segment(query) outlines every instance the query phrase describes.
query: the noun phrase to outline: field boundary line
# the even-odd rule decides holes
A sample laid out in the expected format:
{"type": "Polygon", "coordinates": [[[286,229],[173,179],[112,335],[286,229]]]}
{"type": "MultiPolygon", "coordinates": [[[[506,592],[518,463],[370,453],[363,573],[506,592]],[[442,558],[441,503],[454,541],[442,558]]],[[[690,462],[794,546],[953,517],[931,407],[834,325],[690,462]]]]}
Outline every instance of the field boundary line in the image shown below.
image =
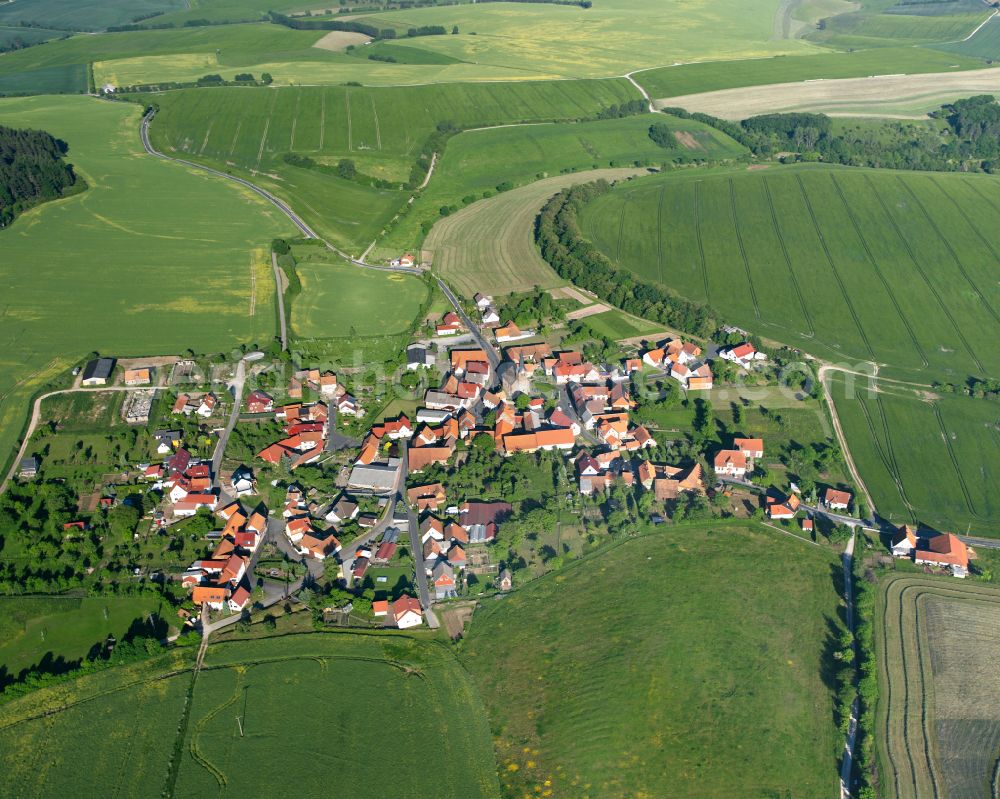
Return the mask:
{"type": "Polygon", "coordinates": [[[803,294],[783,237],[779,227],[777,215],[767,177],[761,177],[775,234],[780,246],[784,260],[788,269],[793,287],[800,304],[806,322],[809,328],[808,337],[815,337],[816,331],[803,294]]]}
{"type": "Polygon", "coordinates": [[[382,149],[382,145],[380,131],[380,124],[374,97],[374,93],[369,95],[371,102],[374,122],[376,137],[377,148],[380,152],[382,149]]]}
{"type": "Polygon", "coordinates": [[[259,147],[255,166],[253,170],[253,174],[257,174],[259,171],[260,164],[266,143],[271,118],[270,117],[266,120],[259,147]]]}
{"type": "Polygon", "coordinates": [[[250,271],[251,275],[250,286],[250,293],[249,316],[255,316],[256,298],[256,262],[253,252],[250,255],[250,271]]]}
{"type": "Polygon", "coordinates": [[[755,315],[757,319],[761,319],[761,314],[755,289],[753,283],[752,275],[748,259],[746,253],[744,242],[740,229],[737,209],[735,187],[732,177],[728,178],[730,201],[730,214],[748,283],[749,292],[752,302],[755,315]]]}
{"type": "Polygon", "coordinates": [[[625,213],[628,206],[629,199],[626,197],[622,205],[619,215],[618,235],[616,245],[615,258],[620,266],[624,223],[625,219],[625,213]]]}
{"type": "Polygon", "coordinates": [[[323,91],[321,94],[321,109],[319,131],[319,144],[316,152],[322,152],[324,144],[325,130],[325,114],[326,96],[327,92],[323,91]]]}
{"type": "Polygon", "coordinates": [[[234,153],[239,134],[240,134],[242,125],[242,117],[238,122],[236,128],[229,152],[229,156],[232,157],[234,153]]]}
{"type": "Polygon", "coordinates": [[[934,737],[931,733],[931,724],[934,714],[934,706],[935,696],[932,672],[926,661],[925,652],[927,647],[926,632],[923,626],[923,607],[929,592],[921,592],[914,599],[914,640],[921,677],[921,723],[923,735],[923,752],[927,767],[927,771],[930,776],[935,799],[940,796],[937,771],[935,765],[938,760],[934,751],[934,737]]]}
{"type": "Polygon", "coordinates": [[[347,123],[347,147],[348,151],[353,151],[352,142],[352,124],[350,100],[350,92],[349,90],[344,93],[345,100],[347,123]]]}
{"type": "Polygon", "coordinates": [[[694,200],[695,222],[696,235],[700,257],[701,268],[703,283],[705,294],[705,301],[706,305],[711,305],[711,300],[707,264],[705,254],[702,232],[701,217],[701,193],[702,181],[698,180],[695,184],[695,196],[694,200]]]}
{"type": "Polygon", "coordinates": [[[663,211],[665,194],[667,185],[665,183],[661,188],[658,200],[657,219],[657,271],[658,281],[663,285],[663,211]]]}
{"type": "Polygon", "coordinates": [[[203,154],[205,149],[207,146],[210,134],[214,124],[215,119],[213,117],[209,122],[209,123],[206,129],[205,135],[201,146],[198,152],[199,154],[203,154]]]}
{"type": "Polygon", "coordinates": [[[831,172],[830,177],[839,197],[865,253],[877,276],[897,313],[922,361],[922,368],[929,367],[929,362],[913,330],[905,316],[898,302],[874,256],[867,241],[864,236],[854,213],[847,201],[841,185],[837,180],[835,173],[831,172]]]}
{"type": "Polygon", "coordinates": [[[885,200],[871,181],[870,176],[866,174],[865,179],[873,195],[878,201],[885,215],[907,253],[911,262],[937,301],[940,308],[950,321],[957,336],[974,362],[985,375],[985,369],[959,327],[957,322],[917,259],[912,247],[889,210],[885,200]]]}
{"type": "Polygon", "coordinates": [[[855,323],[862,341],[873,361],[876,355],[864,330],[853,304],[850,299],[842,279],[837,269],[826,241],[823,235],[803,181],[799,173],[796,177],[805,206],[812,221],[814,229],[831,270],[839,286],[846,305],[855,323]]]}
{"type": "Polygon", "coordinates": [[[296,93],[296,101],[291,124],[289,150],[294,153],[295,146],[294,142],[301,97],[301,90],[296,93]]]}

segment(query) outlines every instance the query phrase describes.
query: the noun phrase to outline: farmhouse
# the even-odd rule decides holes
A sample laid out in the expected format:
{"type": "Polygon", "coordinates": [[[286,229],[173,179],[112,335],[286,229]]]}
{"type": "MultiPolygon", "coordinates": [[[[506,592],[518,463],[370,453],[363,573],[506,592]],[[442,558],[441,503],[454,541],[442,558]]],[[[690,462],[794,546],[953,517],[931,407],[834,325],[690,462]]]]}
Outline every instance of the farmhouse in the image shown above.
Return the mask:
{"type": "Polygon", "coordinates": [[[727,348],[720,352],[720,357],[725,360],[735,363],[745,369],[750,369],[755,362],[766,360],[766,355],[757,351],[753,345],[748,342],[744,342],[736,346],[727,348]]]}
{"type": "Polygon", "coordinates": [[[422,611],[419,602],[414,598],[407,595],[404,595],[391,604],[390,608],[393,623],[400,629],[406,629],[421,625],[423,621],[422,611]]]}
{"type": "Polygon", "coordinates": [[[273,413],[274,401],[272,397],[263,391],[255,390],[248,395],[246,400],[247,412],[253,414],[273,413]]]}
{"type": "Polygon", "coordinates": [[[898,529],[891,542],[891,550],[894,557],[905,558],[911,558],[916,549],[918,541],[916,530],[908,525],[903,525],[898,529]]]}
{"type": "Polygon", "coordinates": [[[412,371],[423,368],[430,368],[434,366],[436,362],[436,357],[434,353],[430,351],[428,347],[420,344],[412,344],[406,349],[407,365],[407,369],[412,371]]]}
{"type": "Polygon", "coordinates": [[[915,562],[939,566],[950,569],[954,577],[964,578],[968,573],[969,564],[968,547],[955,535],[946,533],[929,538],[919,538],[914,553],[915,562]]]}
{"type": "Polygon", "coordinates": [[[714,461],[714,469],[717,475],[729,477],[740,480],[744,479],[748,470],[747,458],[743,452],[734,448],[733,450],[723,450],[716,454],[714,461]]]}
{"type": "Polygon", "coordinates": [[[826,507],[831,510],[848,510],[853,496],[850,492],[827,488],[824,493],[824,497],[823,501],[826,507]]]}
{"type": "Polygon", "coordinates": [[[123,377],[126,386],[133,386],[148,385],[151,381],[151,372],[150,368],[144,367],[136,368],[125,369],[123,377]]]}
{"type": "Polygon", "coordinates": [[[111,358],[98,358],[88,362],[84,368],[81,380],[81,385],[86,386],[100,386],[107,385],[115,368],[116,360],[111,358]]]}

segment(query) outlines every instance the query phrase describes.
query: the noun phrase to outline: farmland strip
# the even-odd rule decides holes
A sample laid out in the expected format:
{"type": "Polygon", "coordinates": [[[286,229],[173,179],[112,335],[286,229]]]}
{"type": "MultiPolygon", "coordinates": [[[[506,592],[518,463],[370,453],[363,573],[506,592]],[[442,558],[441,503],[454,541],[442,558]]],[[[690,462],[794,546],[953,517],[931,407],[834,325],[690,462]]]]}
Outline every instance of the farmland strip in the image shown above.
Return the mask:
{"type": "Polygon", "coordinates": [[[875,353],[861,323],[857,313],[850,299],[842,279],[837,269],[825,239],[823,235],[803,181],[800,174],[795,176],[800,188],[804,203],[810,217],[824,253],[842,293],[844,300],[855,323],[861,338],[871,358],[875,361],[875,353]]]}
{"type": "Polygon", "coordinates": [[[319,141],[318,151],[322,151],[323,147],[325,130],[325,115],[326,93],[324,90],[321,94],[321,111],[320,118],[319,141]]]}
{"type": "Polygon", "coordinates": [[[621,261],[621,255],[623,235],[623,231],[626,209],[628,205],[628,198],[626,197],[622,204],[619,216],[619,225],[616,246],[616,260],[620,265],[621,261]]]}
{"type": "Polygon", "coordinates": [[[377,148],[380,152],[382,148],[379,120],[374,98],[374,95],[369,95],[371,102],[374,121],[376,136],[377,148]]]}
{"type": "Polygon", "coordinates": [[[782,254],[790,275],[791,282],[801,307],[804,317],[809,329],[808,337],[815,337],[815,328],[796,275],[782,234],[779,225],[769,184],[766,178],[762,180],[772,222],[773,229],[780,246],[782,254]]]}
{"type": "Polygon", "coordinates": [[[756,318],[760,319],[761,315],[757,298],[753,283],[752,276],[739,223],[737,211],[735,189],[733,179],[729,178],[728,182],[730,197],[730,206],[731,218],[735,232],[748,283],[749,291],[756,318]]]}
{"type": "Polygon", "coordinates": [[[270,123],[270,115],[265,122],[264,130],[261,139],[259,147],[255,166],[253,171],[256,173],[259,170],[260,164],[265,146],[270,123]]]}
{"type": "Polygon", "coordinates": [[[350,99],[350,93],[348,90],[345,94],[345,99],[347,122],[347,142],[349,151],[353,150],[352,143],[352,125],[350,99]]]}
{"type": "Polygon", "coordinates": [[[294,142],[301,96],[301,90],[296,93],[296,102],[291,125],[289,151],[294,151],[295,147],[294,142]]]}
{"type": "Polygon", "coordinates": [[[897,177],[899,182],[911,196],[951,256],[953,260],[972,290],[978,297],[986,309],[995,320],[1000,324],[1000,316],[990,304],[977,285],[971,278],[948,239],[943,234],[938,225],[927,211],[925,206],[908,183],[897,177]]]}
{"type": "Polygon", "coordinates": [[[980,513],[978,513],[963,475],[961,471],[958,459],[951,444],[951,440],[942,416],[938,402],[932,402],[931,404],[943,438],[959,484],[971,515],[978,519],[983,519],[980,513]]]}
{"type": "Polygon", "coordinates": [[[214,124],[214,118],[210,120],[205,133],[202,144],[199,150],[199,154],[203,153],[207,145],[212,128],[214,124]]]}
{"type": "Polygon", "coordinates": [[[950,321],[957,336],[978,368],[985,373],[985,368],[972,349],[970,344],[958,326],[957,322],[926,273],[920,265],[906,237],[891,214],[885,201],[872,182],[869,175],[864,176],[873,195],[878,201],[885,215],[907,253],[909,259],[927,287],[935,297],[941,310],[950,321]]]}
{"type": "Polygon", "coordinates": [[[907,331],[915,348],[921,359],[923,368],[929,367],[929,362],[912,328],[902,310],[893,291],[881,270],[862,232],[856,217],[845,197],[843,190],[834,173],[830,172],[830,177],[859,240],[874,271],[884,288],[903,325],[907,331]]]}
{"type": "Polygon", "coordinates": [[[927,592],[921,592],[914,599],[913,609],[914,621],[913,628],[914,632],[913,641],[917,651],[919,670],[921,677],[921,724],[923,732],[923,750],[927,771],[931,779],[934,796],[940,797],[937,771],[931,751],[933,736],[929,727],[930,708],[933,700],[933,676],[926,662],[925,653],[925,637],[922,633],[921,608],[927,592]]]}
{"type": "Polygon", "coordinates": [[[663,266],[663,230],[664,224],[663,217],[664,197],[667,188],[665,184],[660,191],[658,200],[657,219],[657,269],[658,281],[663,285],[663,274],[662,270],[663,266]]]}
{"type": "Polygon", "coordinates": [[[230,157],[232,157],[235,150],[239,134],[240,134],[242,123],[242,119],[239,119],[236,128],[229,153],[230,157]]]}
{"type": "Polygon", "coordinates": [[[701,191],[702,181],[698,180],[695,185],[695,226],[701,265],[706,304],[710,304],[710,294],[709,287],[708,272],[703,242],[701,220],[701,191]]]}
{"type": "MultiPolygon", "coordinates": [[[[868,427],[870,436],[879,457],[896,487],[902,501],[909,511],[911,521],[916,522],[916,517],[914,511],[906,496],[904,488],[892,453],[888,451],[889,443],[884,450],[878,435],[870,412],[863,398],[857,395],[856,400],[868,427]]],[[[888,429],[883,411],[882,411],[882,425],[884,434],[888,435],[888,429]]]]}

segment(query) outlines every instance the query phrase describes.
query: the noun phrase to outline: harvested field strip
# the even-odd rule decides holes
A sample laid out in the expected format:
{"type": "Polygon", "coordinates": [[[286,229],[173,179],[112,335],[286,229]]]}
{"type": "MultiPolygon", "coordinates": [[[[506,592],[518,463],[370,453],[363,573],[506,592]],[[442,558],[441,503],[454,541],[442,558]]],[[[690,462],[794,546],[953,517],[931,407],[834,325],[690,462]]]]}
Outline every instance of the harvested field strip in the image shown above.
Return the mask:
{"type": "MultiPolygon", "coordinates": [[[[1000,593],[989,587],[927,577],[899,576],[885,579],[878,592],[879,622],[876,626],[876,646],[879,665],[880,700],[877,712],[879,736],[878,746],[882,761],[882,785],[894,799],[962,794],[953,792],[955,775],[942,768],[944,753],[953,747],[936,734],[937,724],[947,721],[937,718],[943,707],[948,713],[948,695],[936,696],[938,671],[946,681],[948,659],[958,657],[948,649],[928,649],[927,617],[934,615],[936,602],[947,601],[955,608],[965,607],[971,614],[1000,611],[1000,593]]],[[[972,783],[988,784],[994,775],[995,758],[989,757],[979,765],[984,773],[973,775],[972,783]]],[[[989,667],[989,652],[984,652],[978,663],[969,663],[968,667],[989,667]]],[[[988,753],[996,743],[987,741],[983,747],[988,753]]],[[[981,713],[995,713],[991,707],[981,707],[981,713]]]]}

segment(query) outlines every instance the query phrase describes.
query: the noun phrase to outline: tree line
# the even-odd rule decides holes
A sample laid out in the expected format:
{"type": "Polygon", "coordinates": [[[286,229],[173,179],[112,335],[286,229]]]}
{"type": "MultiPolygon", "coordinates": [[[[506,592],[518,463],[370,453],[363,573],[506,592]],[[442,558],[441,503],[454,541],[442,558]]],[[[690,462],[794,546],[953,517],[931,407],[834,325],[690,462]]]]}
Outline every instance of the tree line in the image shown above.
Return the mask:
{"type": "Polygon", "coordinates": [[[637,280],[634,276],[614,266],[609,259],[581,234],[578,222],[578,212],[585,204],[609,191],[612,187],[606,180],[598,181],[565,189],[553,197],[543,208],[536,222],[535,237],[544,258],[562,278],[596,294],[602,299],[634,315],[661,323],[671,328],[705,338],[715,329],[715,321],[709,308],[679,297],[663,287],[637,280]]]}
{"type": "Polygon", "coordinates": [[[968,171],[993,173],[1000,169],[1000,106],[993,95],[977,95],[943,106],[931,116],[945,121],[946,127],[938,130],[925,126],[899,122],[887,123],[878,127],[860,126],[838,130],[827,115],[815,113],[776,113],[751,117],[739,123],[720,119],[701,113],[690,113],[681,108],[665,108],[664,113],[701,122],[719,130],[745,146],[756,156],[767,158],[782,155],[783,160],[823,162],[854,166],[931,171],[968,171]]]}
{"type": "Polygon", "coordinates": [[[0,126],[0,228],[8,226],[18,214],[39,203],[57,198],[76,183],[76,177],[71,165],[64,162],[63,157],[69,149],[66,143],[41,130],[17,129],[0,126]]]}

